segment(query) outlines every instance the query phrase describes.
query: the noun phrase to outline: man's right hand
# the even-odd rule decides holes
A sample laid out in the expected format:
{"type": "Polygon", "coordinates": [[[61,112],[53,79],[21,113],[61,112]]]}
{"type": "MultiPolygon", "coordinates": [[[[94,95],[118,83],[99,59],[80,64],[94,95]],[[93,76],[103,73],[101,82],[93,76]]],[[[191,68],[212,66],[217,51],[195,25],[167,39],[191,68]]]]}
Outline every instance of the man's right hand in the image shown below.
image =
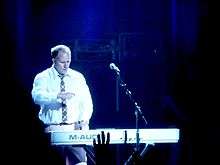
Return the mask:
{"type": "Polygon", "coordinates": [[[71,99],[74,95],[75,97],[75,94],[71,92],[60,92],[57,97],[58,99],[65,100],[71,99]]]}

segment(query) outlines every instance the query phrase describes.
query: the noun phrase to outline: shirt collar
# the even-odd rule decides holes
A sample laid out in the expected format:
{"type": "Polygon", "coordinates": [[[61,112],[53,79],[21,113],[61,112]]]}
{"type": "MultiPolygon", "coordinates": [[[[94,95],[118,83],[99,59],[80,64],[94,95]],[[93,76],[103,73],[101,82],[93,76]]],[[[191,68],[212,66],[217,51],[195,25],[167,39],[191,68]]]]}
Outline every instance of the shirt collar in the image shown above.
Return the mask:
{"type": "MultiPolygon", "coordinates": [[[[55,76],[59,76],[59,74],[56,69],[55,70],[54,63],[51,68],[54,75],[55,76]]],[[[70,72],[68,67],[67,73],[63,76],[66,76],[70,77],[70,72]]]]}

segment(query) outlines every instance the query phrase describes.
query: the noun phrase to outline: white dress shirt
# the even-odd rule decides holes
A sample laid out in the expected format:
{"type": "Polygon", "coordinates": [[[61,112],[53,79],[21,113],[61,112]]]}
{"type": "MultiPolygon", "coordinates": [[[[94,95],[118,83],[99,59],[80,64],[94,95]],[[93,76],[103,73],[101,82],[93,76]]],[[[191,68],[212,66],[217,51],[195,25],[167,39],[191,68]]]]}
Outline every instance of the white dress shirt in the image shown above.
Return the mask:
{"type": "MultiPolygon", "coordinates": [[[[60,91],[60,84],[61,80],[59,74],[53,66],[37,74],[34,79],[32,91],[31,92],[34,102],[40,106],[39,117],[41,121],[46,124],[58,124],[62,122],[62,112],[61,99],[58,99],[57,96],[60,91]]],[[[74,93],[74,96],[70,99],[66,101],[67,107],[67,123],[72,123],[80,121],[89,121],[92,115],[93,109],[93,105],[91,95],[85,79],[83,75],[79,72],[69,68],[64,78],[65,87],[65,91],[74,93]]]]}

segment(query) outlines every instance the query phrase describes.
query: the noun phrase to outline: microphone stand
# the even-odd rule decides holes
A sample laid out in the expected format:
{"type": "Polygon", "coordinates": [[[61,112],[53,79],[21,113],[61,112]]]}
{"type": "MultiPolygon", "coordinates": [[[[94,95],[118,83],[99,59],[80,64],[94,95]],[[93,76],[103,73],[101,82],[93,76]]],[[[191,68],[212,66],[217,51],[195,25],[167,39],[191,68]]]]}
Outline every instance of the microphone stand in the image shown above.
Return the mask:
{"type": "Polygon", "coordinates": [[[136,146],[134,150],[134,152],[128,159],[125,163],[124,165],[127,165],[136,159],[140,158],[139,153],[138,155],[139,149],[140,138],[139,133],[139,124],[138,126],[139,120],[139,115],[141,116],[147,126],[147,121],[142,112],[140,107],[134,99],[133,99],[131,91],[127,88],[127,86],[122,80],[120,77],[120,71],[116,71],[120,85],[123,89],[124,90],[126,95],[129,97],[130,101],[134,104],[135,108],[135,115],[136,121],[135,119],[136,131],[136,146]]]}

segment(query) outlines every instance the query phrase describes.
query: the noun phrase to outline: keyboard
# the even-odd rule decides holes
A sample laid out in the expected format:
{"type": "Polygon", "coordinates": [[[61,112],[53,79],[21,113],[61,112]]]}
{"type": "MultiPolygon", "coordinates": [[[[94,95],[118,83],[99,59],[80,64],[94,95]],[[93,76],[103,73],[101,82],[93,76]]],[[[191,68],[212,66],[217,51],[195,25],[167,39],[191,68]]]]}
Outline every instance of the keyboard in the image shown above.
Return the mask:
{"type": "MultiPolygon", "coordinates": [[[[105,129],[84,130],[75,130],[68,132],[63,132],[59,131],[49,132],[50,136],[51,144],[54,145],[93,145],[93,139],[97,139],[97,135],[102,133],[100,132],[104,130],[105,136],[109,131],[110,135],[110,144],[127,144],[136,143],[136,134],[137,130],[135,129],[107,129],[103,128],[105,129]]],[[[149,144],[160,143],[177,143],[179,139],[179,129],[175,128],[164,128],[154,129],[148,128],[150,129],[139,129],[139,143],[145,143],[149,144]]]]}

